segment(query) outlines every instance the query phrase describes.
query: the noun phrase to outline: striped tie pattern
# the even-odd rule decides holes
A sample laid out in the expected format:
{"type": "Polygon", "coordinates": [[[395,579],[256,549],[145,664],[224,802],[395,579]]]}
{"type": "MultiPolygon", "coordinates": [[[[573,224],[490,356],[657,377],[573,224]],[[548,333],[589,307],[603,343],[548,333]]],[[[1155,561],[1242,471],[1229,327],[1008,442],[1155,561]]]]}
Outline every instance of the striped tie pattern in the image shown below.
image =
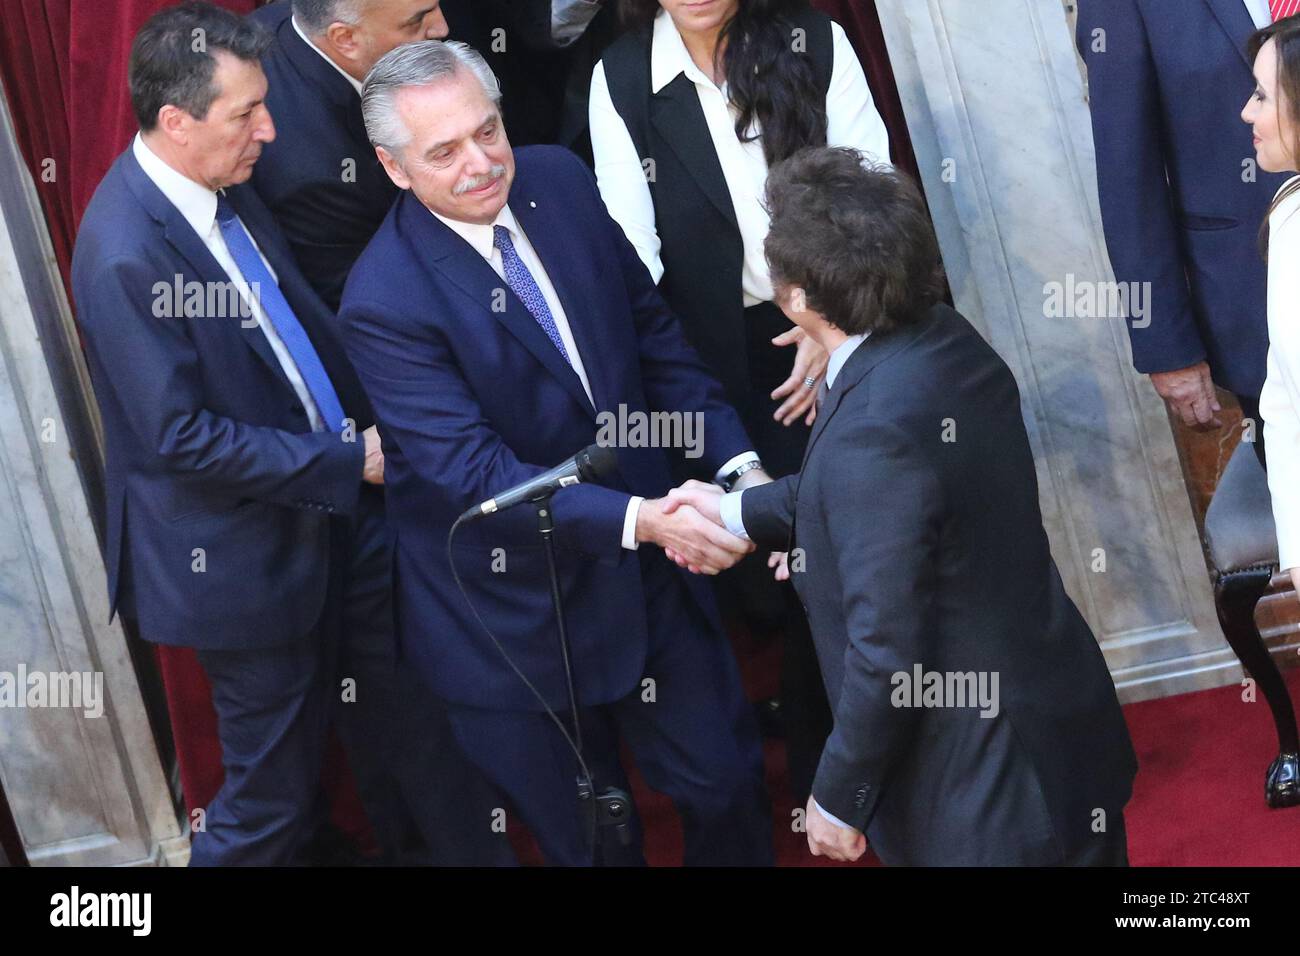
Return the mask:
{"type": "Polygon", "coordinates": [[[1270,0],[1270,9],[1274,22],[1294,15],[1300,12],[1300,0],[1270,0]]]}

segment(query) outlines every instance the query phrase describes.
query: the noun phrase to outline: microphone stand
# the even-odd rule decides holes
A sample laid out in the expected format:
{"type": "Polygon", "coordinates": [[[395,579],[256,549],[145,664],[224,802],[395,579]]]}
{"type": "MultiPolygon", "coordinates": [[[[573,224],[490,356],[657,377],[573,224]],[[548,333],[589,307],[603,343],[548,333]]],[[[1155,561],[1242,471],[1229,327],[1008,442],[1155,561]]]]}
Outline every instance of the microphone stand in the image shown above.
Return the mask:
{"type": "MultiPolygon", "coordinates": [[[[532,502],[537,509],[539,533],[543,543],[558,634],[560,657],[564,673],[575,745],[579,758],[583,757],[583,738],[571,661],[571,654],[555,556],[553,537],[554,526],[550,493],[532,502]]],[[[589,808],[594,818],[591,849],[593,864],[600,865],[603,861],[606,831],[612,829],[620,844],[626,846],[631,843],[630,814],[631,801],[627,792],[612,786],[597,789],[595,780],[580,770],[577,782],[577,795],[580,804],[589,808]]]]}

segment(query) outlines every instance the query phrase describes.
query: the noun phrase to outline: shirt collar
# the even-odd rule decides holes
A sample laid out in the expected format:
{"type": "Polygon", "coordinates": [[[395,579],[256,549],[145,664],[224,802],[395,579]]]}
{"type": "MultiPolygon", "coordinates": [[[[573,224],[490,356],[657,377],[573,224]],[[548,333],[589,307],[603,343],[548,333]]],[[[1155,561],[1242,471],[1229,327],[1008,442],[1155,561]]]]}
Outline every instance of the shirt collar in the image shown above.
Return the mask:
{"type": "Polygon", "coordinates": [[[216,218],[218,194],[174,169],[153,152],[138,132],[132,146],[134,156],[144,172],[189,223],[202,240],[210,234],[216,218]]]}
{"type": "Polygon", "coordinates": [[[837,347],[830,355],[827,367],[826,376],[827,388],[832,387],[835,379],[842,368],[853,353],[867,338],[867,334],[863,333],[849,337],[837,347]]]}
{"type": "Polygon", "coordinates": [[[681,73],[685,73],[688,79],[697,84],[715,85],[695,64],[670,16],[661,8],[654,21],[651,54],[651,83],[652,93],[658,93],[681,73]]]}
{"type": "Polygon", "coordinates": [[[494,240],[496,224],[504,226],[510,234],[512,241],[517,242],[521,232],[515,218],[507,203],[501,210],[491,224],[470,223],[448,218],[436,212],[431,213],[467,242],[486,260],[490,260],[495,246],[494,240]]]}
{"type": "Polygon", "coordinates": [[[364,85],[344,70],[312,41],[301,28],[295,17],[291,16],[291,23],[295,31],[309,47],[313,50],[342,76],[343,76],[360,96],[364,85]]]}

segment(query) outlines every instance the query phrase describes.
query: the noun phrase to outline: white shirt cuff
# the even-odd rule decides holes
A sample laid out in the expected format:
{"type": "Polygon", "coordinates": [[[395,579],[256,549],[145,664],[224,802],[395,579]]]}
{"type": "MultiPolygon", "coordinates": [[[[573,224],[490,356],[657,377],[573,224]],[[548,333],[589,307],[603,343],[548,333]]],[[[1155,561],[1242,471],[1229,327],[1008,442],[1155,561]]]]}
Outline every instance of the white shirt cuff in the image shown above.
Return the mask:
{"type": "Polygon", "coordinates": [[[816,810],[829,822],[838,827],[846,829],[855,829],[838,818],[825,810],[820,805],[814,798],[813,803],[816,810]]]}
{"type": "Polygon", "coordinates": [[[720,516],[727,530],[738,537],[748,540],[749,536],[743,524],[742,515],[741,498],[744,494],[744,490],[723,495],[719,503],[720,516]]]}
{"type": "Polygon", "coordinates": [[[724,478],[725,478],[741,465],[751,461],[758,461],[759,457],[756,452],[751,450],[735,456],[724,464],[716,473],[714,479],[714,483],[721,484],[724,478]]]}
{"type": "Polygon", "coordinates": [[[635,534],[638,511],[641,504],[645,499],[639,496],[631,496],[625,515],[622,537],[622,547],[629,550],[637,550],[639,544],[636,539],[635,534]]]}

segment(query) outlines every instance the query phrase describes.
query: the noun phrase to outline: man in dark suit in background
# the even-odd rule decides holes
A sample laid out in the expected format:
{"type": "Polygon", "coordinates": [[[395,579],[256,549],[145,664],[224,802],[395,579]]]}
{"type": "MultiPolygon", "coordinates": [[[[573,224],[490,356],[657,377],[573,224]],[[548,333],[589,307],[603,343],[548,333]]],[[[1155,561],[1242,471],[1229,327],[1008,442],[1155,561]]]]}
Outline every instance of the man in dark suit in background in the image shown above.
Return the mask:
{"type": "Polygon", "coordinates": [[[765,247],[782,311],[831,353],[823,401],[800,473],[726,497],[698,481],[671,494],[717,522],[776,551],[788,551],[788,573],[806,608],[835,719],[806,810],[808,840],[814,854],[854,860],[865,850],[864,833],[883,863],[916,865],[1125,864],[1124,811],[1137,765],[1106,663],[1090,630],[1062,586],[1041,521],[1035,471],[1014,378],[1003,361],[962,317],[938,301],[938,248],[918,191],[893,170],[864,170],[855,151],[823,148],[804,151],[772,169],[766,187],[772,222],[765,247]]]}
{"type": "Polygon", "coordinates": [[[255,11],[251,17],[269,29],[276,38],[261,59],[269,85],[266,104],[279,129],[276,141],[267,145],[250,182],[278,221],[305,276],[331,309],[336,311],[348,273],[399,193],[378,163],[361,117],[360,88],[367,72],[380,57],[399,44],[448,35],[438,0],[281,0],[255,11]]]}
{"type": "Polygon", "coordinates": [[[512,800],[551,864],[585,864],[593,859],[586,811],[577,791],[578,764],[550,713],[569,709],[535,508],[522,506],[463,526],[455,539],[457,563],[473,606],[462,596],[448,562],[448,533],[462,512],[599,440],[604,412],[641,433],[612,427],[605,440],[617,449],[617,473],[556,492],[552,506],[558,582],[565,604],[576,693],[587,742],[586,759],[598,767],[617,762],[617,738],[625,740],[650,786],[672,798],[681,814],[687,863],[770,864],[771,830],[757,733],[706,582],[677,571],[657,548],[669,543],[711,571],[730,566],[751,548],[687,509],[664,516],[653,499],[671,487],[669,453],[643,429],[653,411],[700,424],[696,439],[667,441],[696,473],[743,485],[763,475],[743,428],[662,300],[634,250],[603,206],[592,175],[574,155],[558,147],[511,148],[499,110],[499,87],[482,57],[463,44],[431,41],[399,47],[378,63],[366,80],[363,104],[369,134],[402,196],[351,273],[340,314],[348,350],[377,409],[384,433],[400,640],[406,653],[448,705],[464,750],[512,800]]]}
{"type": "Polygon", "coordinates": [[[1255,450],[1263,460],[1263,431],[1257,407],[1267,364],[1266,275],[1256,238],[1272,198],[1286,177],[1257,170],[1249,128],[1240,121],[1240,112],[1255,85],[1245,48],[1251,33],[1271,21],[1270,0],[1079,0],[1077,43],[1087,67],[1101,212],[1109,256],[1118,282],[1149,283],[1150,315],[1128,323],[1135,369],[1149,376],[1157,392],[1186,426],[1202,429],[1219,427],[1216,385],[1236,395],[1252,428],[1255,450]]]}
{"type": "MultiPolygon", "coordinates": [[[[356,700],[391,698],[394,646],[383,500],[384,461],[370,406],[337,338],[336,320],[304,280],[270,214],[245,183],[275,130],[265,104],[267,84],[258,60],[269,39],[260,28],[208,3],[188,3],[162,11],[143,26],[133,45],[130,66],[131,99],[142,131],[101,182],[81,224],[73,262],[73,290],[105,433],[108,531],[106,560],[110,600],[151,642],[194,648],[212,686],[226,777],[193,838],[192,864],[282,864],[296,861],[309,827],[331,708],[345,677],[356,700]],[[353,657],[340,669],[339,646],[352,648],[353,657]]],[[[401,786],[423,785],[423,792],[408,791],[448,863],[496,859],[503,839],[490,834],[490,809],[470,784],[474,778],[449,739],[446,719],[417,728],[401,727],[389,717],[361,735],[363,747],[385,755],[401,786]],[[411,776],[449,749],[461,762],[444,777],[411,776]]]]}

